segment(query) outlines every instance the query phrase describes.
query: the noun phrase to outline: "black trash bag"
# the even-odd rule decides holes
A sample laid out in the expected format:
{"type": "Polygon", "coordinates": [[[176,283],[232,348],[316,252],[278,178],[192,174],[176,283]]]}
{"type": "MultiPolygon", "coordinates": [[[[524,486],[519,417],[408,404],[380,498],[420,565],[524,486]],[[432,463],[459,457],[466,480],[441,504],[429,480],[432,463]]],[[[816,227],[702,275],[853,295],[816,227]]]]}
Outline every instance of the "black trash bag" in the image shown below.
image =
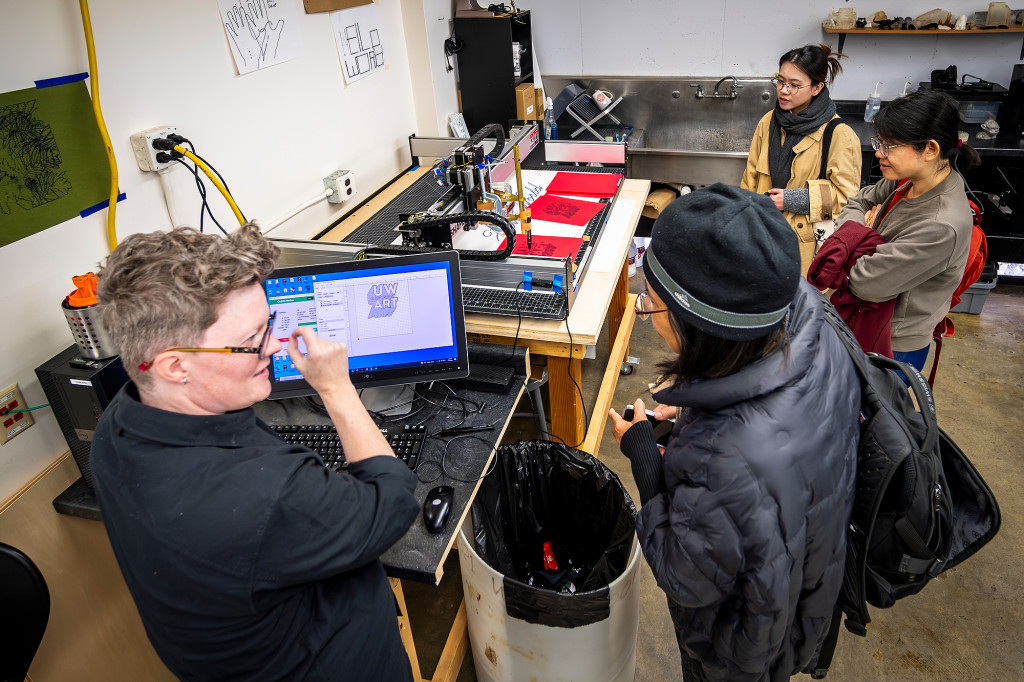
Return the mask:
{"type": "Polygon", "coordinates": [[[482,482],[472,507],[475,550],[491,567],[506,576],[506,604],[509,614],[535,622],[564,627],[576,627],[608,616],[607,586],[626,570],[635,535],[635,506],[616,475],[592,456],[550,441],[522,441],[498,447],[495,467],[482,482]],[[556,570],[545,564],[545,548],[558,564],[556,570]],[[589,594],[597,610],[589,609],[581,598],[589,594]]]}

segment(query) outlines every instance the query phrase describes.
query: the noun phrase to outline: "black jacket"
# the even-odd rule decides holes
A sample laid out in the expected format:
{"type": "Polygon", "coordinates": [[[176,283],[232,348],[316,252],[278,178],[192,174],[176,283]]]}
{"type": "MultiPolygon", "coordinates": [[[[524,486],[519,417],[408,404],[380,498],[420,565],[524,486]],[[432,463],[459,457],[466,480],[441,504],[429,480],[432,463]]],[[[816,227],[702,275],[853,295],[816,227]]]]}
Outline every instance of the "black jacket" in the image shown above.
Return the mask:
{"type": "Polygon", "coordinates": [[[700,662],[710,680],[785,680],[808,665],[827,629],[843,575],[846,526],[852,509],[860,398],[859,380],[842,342],[824,320],[821,295],[802,280],[788,319],[791,341],[788,360],[778,351],[726,378],[675,386],[654,395],[660,403],[684,407],[662,457],[658,457],[648,423],[631,427],[622,440],[622,450],[631,458],[643,505],[637,517],[638,540],[659,584],[666,593],[681,645],[700,662]]]}
{"type": "Polygon", "coordinates": [[[414,498],[415,477],[401,461],[391,457],[376,457],[350,465],[351,476],[327,471],[317,454],[285,444],[248,409],[223,415],[204,417],[172,413],[141,404],[131,383],[112,400],[97,426],[91,457],[98,499],[114,552],[154,648],[171,671],[184,680],[410,680],[411,670],[397,628],[395,600],[378,557],[407,531],[419,510],[414,498]]]}

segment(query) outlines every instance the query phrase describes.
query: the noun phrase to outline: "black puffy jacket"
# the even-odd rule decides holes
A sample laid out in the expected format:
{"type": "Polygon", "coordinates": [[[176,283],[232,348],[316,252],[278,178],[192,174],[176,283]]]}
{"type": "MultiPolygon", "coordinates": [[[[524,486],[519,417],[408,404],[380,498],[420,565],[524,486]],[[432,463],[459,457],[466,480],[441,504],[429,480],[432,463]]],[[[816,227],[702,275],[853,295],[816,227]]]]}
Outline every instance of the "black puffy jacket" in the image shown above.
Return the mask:
{"type": "Polygon", "coordinates": [[[791,344],[788,360],[778,351],[726,378],[673,386],[654,395],[660,403],[684,407],[661,459],[657,455],[646,424],[631,427],[622,440],[623,452],[630,456],[644,506],[637,517],[638,541],[660,587],[666,592],[681,646],[700,662],[710,680],[785,680],[808,665],[826,631],[842,581],[845,551],[845,529],[852,509],[860,398],[859,381],[844,346],[823,317],[823,298],[802,279],[789,316],[791,344]]]}

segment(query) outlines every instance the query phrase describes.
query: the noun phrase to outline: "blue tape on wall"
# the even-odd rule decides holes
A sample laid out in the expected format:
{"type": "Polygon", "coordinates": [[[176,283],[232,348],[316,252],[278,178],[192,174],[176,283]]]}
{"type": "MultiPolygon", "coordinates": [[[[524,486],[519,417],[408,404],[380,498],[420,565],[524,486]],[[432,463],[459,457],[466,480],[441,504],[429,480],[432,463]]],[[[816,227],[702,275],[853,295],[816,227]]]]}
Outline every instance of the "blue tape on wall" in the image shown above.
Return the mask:
{"type": "Polygon", "coordinates": [[[35,81],[35,85],[37,89],[61,85],[78,81],[85,80],[89,76],[88,72],[84,72],[82,73],[35,81]]]}
{"type": "MultiPolygon", "coordinates": [[[[103,209],[108,207],[109,203],[109,198],[81,211],[79,215],[83,218],[86,217],[103,209]]],[[[119,202],[126,199],[126,193],[119,193],[117,200],[119,202]]]]}

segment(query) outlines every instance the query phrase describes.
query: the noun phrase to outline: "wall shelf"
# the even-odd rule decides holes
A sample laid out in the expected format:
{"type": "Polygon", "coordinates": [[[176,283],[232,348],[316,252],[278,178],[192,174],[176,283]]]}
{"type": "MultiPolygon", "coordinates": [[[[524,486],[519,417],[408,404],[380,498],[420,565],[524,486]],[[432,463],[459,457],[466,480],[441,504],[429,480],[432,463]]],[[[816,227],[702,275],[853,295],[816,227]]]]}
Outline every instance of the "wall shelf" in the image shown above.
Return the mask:
{"type": "MultiPolygon", "coordinates": [[[[1002,29],[983,29],[951,30],[931,29],[902,30],[867,28],[851,29],[827,28],[823,26],[823,31],[828,34],[839,34],[838,52],[842,52],[847,35],[862,34],[898,36],[929,35],[980,35],[1013,33],[1014,34],[1024,34],[1024,26],[1018,26],[1002,29]]],[[[1024,59],[1024,42],[1022,42],[1021,59],[1024,59]]]]}

